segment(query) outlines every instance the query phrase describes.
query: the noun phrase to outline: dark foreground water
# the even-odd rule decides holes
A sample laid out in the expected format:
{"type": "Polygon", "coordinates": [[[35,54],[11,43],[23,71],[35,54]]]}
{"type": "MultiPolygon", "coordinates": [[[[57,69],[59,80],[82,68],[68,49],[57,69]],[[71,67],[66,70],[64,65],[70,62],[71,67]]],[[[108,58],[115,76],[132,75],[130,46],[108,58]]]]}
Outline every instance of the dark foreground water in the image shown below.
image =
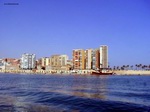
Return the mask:
{"type": "Polygon", "coordinates": [[[150,112],[150,76],[75,76],[71,75],[67,76],[57,75],[26,75],[4,74],[0,74],[0,112],[113,112],[111,111],[118,112],[126,111],[131,112],[150,112]]]}

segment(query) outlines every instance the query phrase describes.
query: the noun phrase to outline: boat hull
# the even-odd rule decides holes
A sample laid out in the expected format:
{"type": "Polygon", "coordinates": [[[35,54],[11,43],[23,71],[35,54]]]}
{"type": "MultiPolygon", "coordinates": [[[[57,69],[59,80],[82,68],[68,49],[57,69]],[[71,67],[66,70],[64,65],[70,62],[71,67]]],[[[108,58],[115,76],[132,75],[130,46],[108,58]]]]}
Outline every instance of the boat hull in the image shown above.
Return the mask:
{"type": "Polygon", "coordinates": [[[108,73],[96,72],[92,72],[91,76],[92,75],[113,75],[113,73],[108,73]]]}

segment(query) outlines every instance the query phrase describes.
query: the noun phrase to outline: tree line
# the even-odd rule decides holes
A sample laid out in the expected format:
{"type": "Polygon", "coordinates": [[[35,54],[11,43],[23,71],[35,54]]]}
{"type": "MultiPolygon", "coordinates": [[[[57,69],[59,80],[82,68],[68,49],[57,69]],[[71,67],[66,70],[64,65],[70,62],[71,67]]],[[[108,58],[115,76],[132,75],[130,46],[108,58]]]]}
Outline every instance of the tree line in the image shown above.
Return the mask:
{"type": "Polygon", "coordinates": [[[126,65],[118,66],[114,66],[111,68],[109,69],[116,70],[150,70],[150,65],[136,64],[134,65],[126,65]]]}

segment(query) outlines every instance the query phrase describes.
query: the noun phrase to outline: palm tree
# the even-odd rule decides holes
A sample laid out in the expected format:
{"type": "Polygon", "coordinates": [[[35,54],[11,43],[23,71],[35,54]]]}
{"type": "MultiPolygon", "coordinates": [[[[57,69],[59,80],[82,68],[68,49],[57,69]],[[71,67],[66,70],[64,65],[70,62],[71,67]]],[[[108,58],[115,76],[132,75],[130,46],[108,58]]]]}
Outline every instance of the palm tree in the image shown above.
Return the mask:
{"type": "Polygon", "coordinates": [[[145,65],[144,65],[140,68],[142,68],[143,71],[145,69],[145,65]]]}
{"type": "Polygon", "coordinates": [[[121,70],[124,70],[124,67],[122,65],[121,70]]]}
{"type": "Polygon", "coordinates": [[[117,66],[117,70],[119,70],[119,66],[117,66]]]}
{"type": "Polygon", "coordinates": [[[139,69],[141,65],[142,64],[136,64],[137,69],[139,70],[139,69]]]}
{"type": "Polygon", "coordinates": [[[147,70],[148,66],[146,65],[144,65],[142,66],[144,70],[147,70]]]}
{"type": "Polygon", "coordinates": [[[121,66],[123,67],[124,70],[126,66],[125,65],[121,66]]]}
{"type": "Polygon", "coordinates": [[[141,65],[137,65],[138,71],[140,66],[141,65]]]}
{"type": "Polygon", "coordinates": [[[129,65],[126,66],[128,71],[129,68],[129,65]]]}
{"type": "Polygon", "coordinates": [[[133,65],[130,66],[131,70],[133,70],[133,65]]]}
{"type": "Polygon", "coordinates": [[[113,70],[116,70],[116,66],[114,66],[113,70]]]}
{"type": "Polygon", "coordinates": [[[135,66],[137,71],[138,65],[137,63],[135,66]]]}
{"type": "Polygon", "coordinates": [[[142,64],[139,64],[139,68],[141,69],[142,68],[142,64]]]}

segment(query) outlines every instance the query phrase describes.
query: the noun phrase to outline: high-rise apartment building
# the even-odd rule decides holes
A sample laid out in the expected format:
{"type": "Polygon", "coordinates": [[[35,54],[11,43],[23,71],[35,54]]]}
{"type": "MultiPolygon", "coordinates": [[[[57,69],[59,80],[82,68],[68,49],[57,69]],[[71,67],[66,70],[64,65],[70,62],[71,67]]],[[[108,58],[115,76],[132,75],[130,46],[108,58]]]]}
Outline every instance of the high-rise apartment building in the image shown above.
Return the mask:
{"type": "Polygon", "coordinates": [[[85,50],[81,49],[76,49],[74,50],[73,51],[73,69],[82,70],[84,70],[86,68],[85,61],[85,50]]]}
{"type": "Polygon", "coordinates": [[[100,54],[99,49],[94,49],[92,52],[92,69],[96,70],[100,68],[100,54]]]}
{"type": "Polygon", "coordinates": [[[94,50],[90,49],[86,49],[85,53],[86,63],[86,69],[89,69],[87,70],[92,69],[92,51],[94,50]]]}
{"type": "Polygon", "coordinates": [[[34,54],[30,54],[24,53],[21,58],[20,62],[22,70],[23,69],[34,69],[36,65],[36,55],[34,54]]]}
{"type": "Polygon", "coordinates": [[[100,68],[108,68],[108,46],[104,45],[100,46],[100,68]]]}

